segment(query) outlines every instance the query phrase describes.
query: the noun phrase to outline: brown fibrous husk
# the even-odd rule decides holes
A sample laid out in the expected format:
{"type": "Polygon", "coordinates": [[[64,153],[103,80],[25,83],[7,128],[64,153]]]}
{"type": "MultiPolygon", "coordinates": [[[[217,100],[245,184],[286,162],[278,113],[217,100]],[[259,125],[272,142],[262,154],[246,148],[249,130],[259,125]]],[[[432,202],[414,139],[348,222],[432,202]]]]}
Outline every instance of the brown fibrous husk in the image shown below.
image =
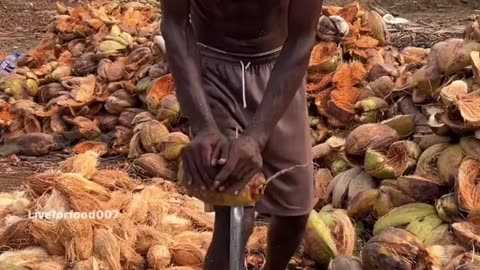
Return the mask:
{"type": "Polygon", "coordinates": [[[7,248],[18,249],[34,245],[35,241],[31,233],[31,220],[20,220],[10,225],[3,230],[0,235],[0,250],[3,250],[7,248]]]}
{"type": "Polygon", "coordinates": [[[120,247],[116,237],[112,233],[107,230],[103,229],[95,229],[94,233],[93,242],[93,253],[95,257],[99,262],[100,268],[106,269],[117,270],[121,270],[120,257],[120,247]]]}
{"type": "Polygon", "coordinates": [[[458,170],[457,181],[457,185],[456,187],[460,206],[463,210],[470,211],[480,208],[480,196],[478,195],[480,192],[480,181],[479,183],[480,175],[480,161],[470,158],[466,158],[461,164],[458,170]]]}
{"type": "Polygon", "coordinates": [[[147,255],[147,261],[150,268],[154,270],[159,270],[164,269],[164,268],[169,266],[171,262],[171,255],[168,247],[164,245],[157,244],[149,248],[147,255]]]}
{"type": "Polygon", "coordinates": [[[150,247],[156,244],[163,244],[168,246],[171,241],[171,235],[160,232],[154,228],[144,225],[137,225],[138,233],[135,245],[135,251],[142,255],[146,255],[150,247]]]}
{"type": "Polygon", "coordinates": [[[30,189],[34,191],[35,194],[39,196],[43,194],[49,190],[54,186],[56,180],[60,174],[59,172],[46,172],[44,173],[36,174],[30,177],[29,178],[27,184],[30,189]]]}
{"type": "Polygon", "coordinates": [[[89,179],[96,173],[96,169],[98,161],[98,153],[91,151],[86,152],[69,158],[62,164],[60,168],[62,172],[67,173],[76,173],[88,179],[89,179]]]}
{"type": "Polygon", "coordinates": [[[65,254],[65,248],[56,233],[57,227],[56,223],[51,221],[37,220],[32,220],[30,228],[31,228],[31,233],[36,242],[41,246],[51,255],[56,255],[61,256],[65,254]]]}
{"type": "Polygon", "coordinates": [[[91,181],[95,182],[100,185],[111,190],[120,189],[129,190],[133,189],[135,183],[129,176],[125,171],[119,170],[112,170],[102,169],[104,170],[99,170],[95,173],[91,179],[91,181]]]}
{"type": "Polygon", "coordinates": [[[87,219],[63,219],[59,221],[57,228],[57,233],[59,237],[65,248],[66,261],[73,262],[81,260],[85,260],[93,255],[93,226],[91,221],[87,219]]]}

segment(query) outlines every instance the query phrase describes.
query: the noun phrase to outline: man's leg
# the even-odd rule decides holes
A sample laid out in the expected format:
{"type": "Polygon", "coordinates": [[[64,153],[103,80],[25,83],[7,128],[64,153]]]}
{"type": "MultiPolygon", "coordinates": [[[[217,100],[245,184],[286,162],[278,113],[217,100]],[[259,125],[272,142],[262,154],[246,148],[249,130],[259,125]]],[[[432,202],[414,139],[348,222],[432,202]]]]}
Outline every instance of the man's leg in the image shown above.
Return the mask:
{"type": "Polygon", "coordinates": [[[273,216],[270,222],[268,236],[267,261],[264,270],[283,270],[287,269],[288,264],[291,258],[297,250],[302,240],[308,219],[308,215],[303,216],[295,216],[289,217],[273,216]]]}
{"type": "MultiPolygon", "coordinates": [[[[229,269],[229,255],[230,233],[230,207],[215,207],[215,220],[213,237],[212,242],[208,250],[204,267],[205,270],[225,270],[229,269]]],[[[246,206],[244,215],[243,230],[244,233],[242,241],[242,245],[244,248],[253,230],[254,224],[254,208],[246,206]]]]}

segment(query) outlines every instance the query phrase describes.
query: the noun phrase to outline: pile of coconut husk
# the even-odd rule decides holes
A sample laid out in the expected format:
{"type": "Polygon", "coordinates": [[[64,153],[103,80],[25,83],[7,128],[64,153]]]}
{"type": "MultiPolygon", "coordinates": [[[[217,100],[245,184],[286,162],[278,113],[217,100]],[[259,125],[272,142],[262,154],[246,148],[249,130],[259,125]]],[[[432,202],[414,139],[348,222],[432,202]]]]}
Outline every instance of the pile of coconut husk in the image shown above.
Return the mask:
{"type": "MultiPolygon", "coordinates": [[[[0,126],[2,130],[1,139],[4,145],[0,150],[2,157],[17,153],[25,155],[36,156],[46,155],[53,151],[71,146],[74,153],[82,153],[92,149],[102,155],[127,155],[134,160],[145,154],[158,154],[168,160],[176,159],[175,145],[188,143],[188,137],[180,132],[182,121],[179,112],[179,104],[174,94],[175,86],[167,66],[161,46],[155,45],[153,40],[159,29],[161,16],[158,8],[137,2],[123,4],[107,1],[95,1],[71,9],[57,4],[58,15],[53,18],[46,37],[34,50],[22,56],[15,74],[3,78],[0,82],[0,126]]],[[[149,157],[144,158],[138,162],[143,164],[149,157]]]]}
{"type": "MultiPolygon", "coordinates": [[[[200,269],[212,236],[214,216],[203,212],[204,207],[201,201],[182,194],[178,187],[157,177],[146,183],[130,178],[126,172],[115,170],[97,170],[98,153],[91,151],[68,158],[57,171],[46,172],[34,175],[23,190],[12,193],[0,194],[0,266],[4,269],[77,269],[81,270],[96,269],[133,269],[200,269]],[[58,217],[58,213],[67,213],[76,212],[89,214],[88,218],[58,217]],[[105,217],[89,215],[95,211],[104,211],[105,217]],[[34,217],[35,213],[51,213],[44,218],[34,217]],[[113,216],[108,216],[107,211],[112,211],[113,216]]],[[[262,251],[266,242],[266,231],[259,226],[253,236],[248,248],[262,251]]]]}
{"type": "Polygon", "coordinates": [[[463,39],[449,39],[437,44],[430,49],[410,48],[399,50],[388,46],[382,47],[382,38],[376,38],[375,26],[379,21],[355,4],[339,10],[329,9],[349,21],[350,33],[340,46],[331,42],[320,42],[314,49],[308,74],[314,159],[322,167],[315,174],[317,201],[316,211],[311,214],[305,238],[305,251],[308,256],[319,264],[331,265],[332,269],[459,269],[477,269],[480,265],[479,257],[474,253],[480,246],[480,206],[479,202],[480,164],[480,29],[478,20],[467,27],[463,39]],[[368,37],[360,36],[366,30],[368,37]]]}

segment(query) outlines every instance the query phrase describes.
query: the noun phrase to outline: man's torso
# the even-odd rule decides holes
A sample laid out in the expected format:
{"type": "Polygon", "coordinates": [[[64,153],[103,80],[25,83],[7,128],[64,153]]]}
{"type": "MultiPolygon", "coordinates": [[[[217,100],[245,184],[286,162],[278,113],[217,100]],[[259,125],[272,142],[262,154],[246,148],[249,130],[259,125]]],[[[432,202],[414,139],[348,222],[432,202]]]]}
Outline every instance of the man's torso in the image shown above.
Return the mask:
{"type": "Polygon", "coordinates": [[[287,34],[288,8],[289,0],[191,0],[191,19],[198,41],[206,45],[229,52],[235,53],[254,54],[270,51],[282,46],[286,38],[287,34]]]}

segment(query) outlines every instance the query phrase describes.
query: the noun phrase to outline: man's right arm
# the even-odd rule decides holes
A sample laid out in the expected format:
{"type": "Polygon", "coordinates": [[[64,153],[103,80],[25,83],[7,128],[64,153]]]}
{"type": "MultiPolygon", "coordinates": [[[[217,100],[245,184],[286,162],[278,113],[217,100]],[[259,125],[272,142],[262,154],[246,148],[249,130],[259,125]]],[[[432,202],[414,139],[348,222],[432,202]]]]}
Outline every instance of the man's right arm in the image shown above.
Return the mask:
{"type": "Polygon", "coordinates": [[[177,91],[177,95],[182,109],[182,113],[189,119],[192,130],[194,134],[204,129],[216,128],[215,122],[212,115],[210,108],[207,103],[205,93],[202,88],[200,56],[192,26],[189,19],[190,11],[190,7],[189,0],[162,0],[162,14],[161,31],[164,38],[167,50],[167,58],[170,69],[175,80],[177,91]]]}

